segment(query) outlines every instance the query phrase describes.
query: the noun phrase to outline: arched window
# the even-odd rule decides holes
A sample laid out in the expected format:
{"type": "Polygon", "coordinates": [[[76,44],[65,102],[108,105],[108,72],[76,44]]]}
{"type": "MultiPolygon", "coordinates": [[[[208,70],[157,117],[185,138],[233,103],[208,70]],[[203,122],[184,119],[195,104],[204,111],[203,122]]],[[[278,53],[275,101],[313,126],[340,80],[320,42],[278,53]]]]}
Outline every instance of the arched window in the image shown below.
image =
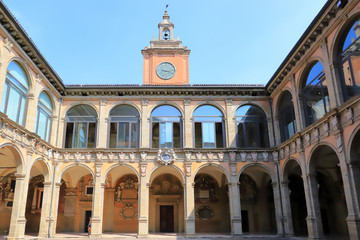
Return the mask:
{"type": "Polygon", "coordinates": [[[266,116],[264,112],[259,108],[255,106],[251,105],[244,105],[237,109],[235,114],[237,127],[237,139],[238,147],[244,148],[247,147],[268,147],[269,145],[267,124],[266,120],[266,116]]]}
{"type": "Polygon", "coordinates": [[[51,120],[53,109],[52,103],[50,98],[48,94],[44,91],[39,95],[39,96],[37,112],[36,131],[36,135],[37,134],[43,139],[48,142],[50,139],[51,120]]]}
{"type": "Polygon", "coordinates": [[[2,100],[0,109],[11,119],[21,125],[24,125],[25,121],[24,122],[25,111],[27,103],[28,92],[29,84],[27,76],[23,68],[19,64],[12,60],[8,66],[2,100]]]}
{"type": "Polygon", "coordinates": [[[339,51],[340,53],[339,58],[340,64],[344,79],[343,78],[344,99],[346,100],[360,93],[360,32],[360,17],[351,25],[351,27],[344,36],[342,44],[341,43],[339,51]]]}
{"type": "Polygon", "coordinates": [[[134,148],[138,147],[139,117],[139,113],[135,108],[128,105],[120,105],[110,110],[110,121],[109,148],[134,148]]]}
{"type": "Polygon", "coordinates": [[[297,132],[295,115],[294,112],[294,108],[292,100],[292,95],[287,90],[281,97],[279,101],[280,101],[279,108],[279,120],[280,128],[281,140],[282,142],[286,140],[292,136],[297,132]]]}
{"type": "Polygon", "coordinates": [[[96,129],[97,115],[96,111],[91,107],[87,105],[78,105],[68,110],[66,118],[66,131],[65,148],[94,148],[95,146],[96,129]]]}
{"type": "Polygon", "coordinates": [[[152,128],[152,148],[181,148],[181,114],[179,110],[172,106],[168,105],[162,105],[153,110],[151,114],[152,128]]]}
{"type": "Polygon", "coordinates": [[[330,107],[328,93],[326,80],[324,72],[324,69],[322,65],[319,61],[315,61],[312,65],[307,73],[303,82],[302,95],[303,104],[305,112],[306,124],[309,125],[315,121],[319,119],[326,113],[330,110],[330,107]]]}
{"type": "Polygon", "coordinates": [[[224,143],[223,114],[216,108],[210,105],[204,105],[199,107],[195,110],[193,114],[195,125],[195,148],[220,148],[224,147],[225,143],[224,143]]]}

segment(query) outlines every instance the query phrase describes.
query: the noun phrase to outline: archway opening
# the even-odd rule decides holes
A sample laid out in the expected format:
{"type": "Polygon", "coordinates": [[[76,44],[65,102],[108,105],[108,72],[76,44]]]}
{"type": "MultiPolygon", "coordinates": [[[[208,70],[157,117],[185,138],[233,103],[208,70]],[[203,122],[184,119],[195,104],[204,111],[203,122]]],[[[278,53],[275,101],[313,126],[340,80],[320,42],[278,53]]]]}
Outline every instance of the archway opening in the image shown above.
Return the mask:
{"type": "Polygon", "coordinates": [[[360,129],[356,134],[351,144],[350,153],[350,160],[352,168],[354,178],[356,193],[358,200],[359,202],[360,200],[360,184],[358,184],[360,181],[360,147],[359,149],[360,143],[360,129]]]}
{"type": "Polygon", "coordinates": [[[110,170],[106,178],[106,183],[104,197],[103,227],[104,232],[129,233],[138,233],[138,178],[134,171],[130,168],[125,166],[119,166],[110,170]]]}
{"type": "Polygon", "coordinates": [[[154,172],[150,180],[149,201],[149,224],[149,232],[176,233],[184,232],[184,193],[181,176],[175,168],[169,167],[161,167],[154,172]]]}
{"type": "Polygon", "coordinates": [[[316,184],[318,192],[318,198],[320,209],[323,231],[325,235],[334,235],[344,237],[348,235],[346,220],[347,214],[347,208],[342,179],[341,171],[339,165],[339,160],[333,149],[328,146],[319,146],[314,152],[310,160],[310,172],[316,176],[312,181],[316,181],[316,184]]]}
{"type": "Polygon", "coordinates": [[[64,172],[62,177],[59,195],[58,212],[56,228],[56,232],[87,232],[87,226],[92,215],[92,202],[94,191],[93,177],[89,170],[81,166],[72,166],[64,172]]]}
{"type": "Polygon", "coordinates": [[[0,149],[0,235],[6,235],[9,233],[10,223],[13,205],[14,197],[15,192],[16,178],[14,174],[21,172],[22,165],[20,156],[18,152],[14,148],[10,146],[6,146],[1,148],[0,149]]]}
{"type": "Polygon", "coordinates": [[[284,179],[288,181],[288,185],[290,196],[289,195],[290,200],[292,221],[295,236],[306,236],[308,233],[306,220],[307,214],[306,202],[301,168],[299,164],[294,160],[290,160],[286,165],[284,172],[284,179]]]}
{"type": "Polygon", "coordinates": [[[41,214],[47,214],[42,211],[43,204],[44,186],[44,180],[48,175],[48,168],[43,160],[37,160],[32,167],[30,173],[30,177],[28,189],[27,199],[26,206],[25,215],[27,222],[26,226],[25,233],[33,234],[38,233],[40,228],[41,214]]]}
{"type": "Polygon", "coordinates": [[[231,233],[230,220],[229,195],[228,188],[228,181],[226,176],[220,168],[209,166],[199,170],[195,177],[194,195],[195,199],[195,228],[197,233],[207,233],[212,232],[227,233],[231,233]]]}
{"type": "Polygon", "coordinates": [[[242,228],[244,233],[259,234],[257,233],[266,234],[276,234],[277,228],[276,223],[274,199],[271,177],[267,171],[261,167],[257,166],[252,166],[247,168],[241,173],[239,181],[240,181],[240,196],[241,204],[242,228]]]}

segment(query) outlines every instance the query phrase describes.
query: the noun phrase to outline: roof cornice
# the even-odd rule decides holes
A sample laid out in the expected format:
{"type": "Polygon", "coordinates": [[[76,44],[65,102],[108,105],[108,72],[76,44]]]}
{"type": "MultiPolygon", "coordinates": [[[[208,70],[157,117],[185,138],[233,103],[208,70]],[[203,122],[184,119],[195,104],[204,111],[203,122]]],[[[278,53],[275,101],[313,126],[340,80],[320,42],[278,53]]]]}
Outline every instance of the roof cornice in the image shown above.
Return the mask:
{"type": "Polygon", "coordinates": [[[55,71],[50,65],[41,53],[32,40],[28,35],[21,25],[12,14],[2,1],[0,1],[0,23],[10,35],[13,41],[17,43],[18,45],[31,60],[47,79],[55,88],[60,94],[64,94],[65,87],[61,79],[55,71]]]}
{"type": "Polygon", "coordinates": [[[302,35],[290,52],[283,61],[278,68],[269,81],[266,85],[266,88],[270,94],[281,84],[289,73],[293,70],[296,65],[306,54],[317,41],[322,33],[332,20],[336,18],[337,13],[342,9],[337,6],[338,0],[328,0],[326,3],[302,35]]]}

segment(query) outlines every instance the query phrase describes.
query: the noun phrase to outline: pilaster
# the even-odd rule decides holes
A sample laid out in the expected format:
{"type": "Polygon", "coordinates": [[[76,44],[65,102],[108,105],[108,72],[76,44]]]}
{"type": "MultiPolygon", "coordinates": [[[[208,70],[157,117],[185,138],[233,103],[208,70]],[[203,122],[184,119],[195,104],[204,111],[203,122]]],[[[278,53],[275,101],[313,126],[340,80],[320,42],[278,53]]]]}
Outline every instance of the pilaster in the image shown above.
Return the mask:
{"type": "Polygon", "coordinates": [[[6,238],[10,240],[17,239],[23,239],[24,237],[26,221],[25,214],[25,210],[28,192],[29,174],[24,175],[16,173],[15,176],[16,178],[16,182],[14,194],[14,199],[12,209],[10,224],[9,234],[6,238]]]}
{"type": "Polygon", "coordinates": [[[1,78],[0,85],[0,107],[1,105],[2,97],[4,89],[5,82],[7,70],[7,65],[10,57],[9,56],[12,46],[13,48],[13,44],[7,37],[5,40],[5,43],[0,52],[0,80],[1,78]]]}
{"type": "Polygon", "coordinates": [[[51,208],[49,212],[51,211],[51,216],[50,216],[48,221],[52,222],[51,223],[50,228],[50,236],[53,237],[55,236],[56,232],[57,221],[58,209],[59,202],[60,188],[62,184],[60,183],[55,183],[53,195],[53,199],[51,208]]]}
{"type": "Polygon", "coordinates": [[[193,127],[191,111],[190,106],[191,100],[189,99],[185,99],[184,102],[184,132],[183,130],[184,136],[184,148],[192,148],[194,147],[193,134],[193,127]]]}
{"type": "Polygon", "coordinates": [[[229,194],[231,223],[231,227],[232,235],[234,235],[238,236],[243,234],[242,231],[242,225],[241,210],[240,197],[239,182],[234,179],[233,180],[233,181],[228,184],[229,188],[229,194]]]}
{"type": "Polygon", "coordinates": [[[148,228],[149,230],[149,186],[146,181],[146,176],[141,175],[140,179],[139,200],[139,208],[138,229],[138,238],[147,238],[149,233],[148,228]]]}
{"type": "Polygon", "coordinates": [[[292,97],[292,101],[294,108],[294,113],[295,115],[297,132],[304,128],[305,126],[303,112],[301,109],[299,98],[297,93],[298,93],[296,86],[295,80],[295,76],[293,75],[290,79],[292,89],[295,91],[293,91],[294,95],[292,97]]]}
{"type": "Polygon", "coordinates": [[[282,194],[282,199],[284,215],[284,222],[285,232],[286,236],[293,236],[294,234],[293,224],[292,219],[292,215],[290,197],[290,192],[288,184],[289,184],[288,181],[283,181],[281,184],[281,188],[283,195],[282,194]]]}
{"type": "Polygon", "coordinates": [[[140,148],[149,148],[150,146],[149,141],[150,121],[150,117],[148,113],[148,100],[146,99],[142,99],[142,107],[141,112],[142,110],[141,116],[141,120],[140,139],[140,148]]]}
{"type": "MultiPolygon", "coordinates": [[[[185,181],[185,192],[184,196],[185,208],[185,233],[186,237],[194,237],[196,232],[195,231],[195,209],[194,188],[194,183],[192,179],[191,175],[186,177],[185,181]]],[[[186,163],[190,165],[192,164],[190,163],[186,163]]]]}
{"type": "MultiPolygon", "coordinates": [[[[272,182],[273,195],[274,199],[275,213],[277,229],[277,234],[280,236],[282,236],[283,232],[283,226],[284,218],[282,210],[280,193],[279,190],[278,182],[272,182]]],[[[286,229],[284,229],[285,231],[286,234],[286,229]]]]}
{"type": "Polygon", "coordinates": [[[104,192],[105,184],[102,184],[101,179],[101,172],[98,173],[100,174],[96,174],[94,191],[93,200],[92,218],[91,233],[90,238],[101,238],[102,234],[103,213],[104,205],[104,192]]]}
{"type": "Polygon", "coordinates": [[[226,142],[226,146],[230,148],[235,148],[237,147],[236,134],[235,123],[235,119],[233,113],[233,104],[231,99],[226,99],[226,119],[225,132],[226,142]]]}
{"type": "Polygon", "coordinates": [[[46,238],[48,235],[49,219],[49,215],[51,199],[51,191],[52,183],[50,182],[44,182],[44,187],[42,203],[41,214],[39,232],[39,237],[46,238]]]}
{"type": "Polygon", "coordinates": [[[107,100],[100,100],[99,105],[99,113],[98,120],[99,118],[97,134],[97,139],[96,144],[98,148],[105,148],[107,147],[108,131],[108,125],[106,122],[106,106],[107,100]]]}

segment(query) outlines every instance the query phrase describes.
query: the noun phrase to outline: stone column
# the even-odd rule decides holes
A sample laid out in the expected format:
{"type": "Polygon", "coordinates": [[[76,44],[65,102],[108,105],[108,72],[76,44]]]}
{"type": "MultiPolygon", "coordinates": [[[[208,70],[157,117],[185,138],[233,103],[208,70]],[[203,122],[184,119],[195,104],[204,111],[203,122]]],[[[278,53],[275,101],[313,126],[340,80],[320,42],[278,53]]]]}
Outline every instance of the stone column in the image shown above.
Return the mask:
{"type": "Polygon", "coordinates": [[[147,184],[147,177],[142,174],[140,178],[140,182],[139,197],[139,204],[138,233],[138,238],[147,238],[148,236],[149,222],[149,184],[147,184]]]}
{"type": "Polygon", "coordinates": [[[286,180],[284,180],[281,184],[282,195],[282,199],[284,215],[284,222],[285,232],[286,236],[293,236],[294,234],[293,224],[292,219],[292,215],[290,198],[290,194],[289,185],[288,187],[289,182],[286,180]]]}
{"type": "MultiPolygon", "coordinates": [[[[283,224],[284,218],[283,213],[281,209],[281,199],[279,189],[278,182],[272,182],[273,195],[274,199],[275,215],[276,219],[277,233],[279,236],[282,236],[283,232],[283,224]]],[[[284,233],[286,233],[286,229],[284,229],[284,233]]]]}
{"type": "Polygon", "coordinates": [[[105,184],[102,184],[101,179],[101,169],[102,165],[97,164],[99,165],[96,165],[96,170],[95,185],[93,194],[93,201],[92,218],[91,233],[90,238],[101,238],[102,234],[103,213],[104,205],[104,192],[105,184]]]}
{"type": "Polygon", "coordinates": [[[233,179],[231,183],[230,181],[228,185],[229,187],[230,214],[231,220],[231,227],[232,235],[236,235],[237,236],[242,235],[242,221],[241,214],[240,195],[239,182],[234,179],[233,179]]]}
{"type": "Polygon", "coordinates": [[[48,235],[49,219],[50,207],[51,199],[52,183],[50,182],[44,182],[44,187],[42,203],[41,214],[39,232],[39,237],[46,238],[48,235]]]}
{"type": "Polygon", "coordinates": [[[51,237],[54,237],[56,233],[56,226],[57,226],[59,201],[60,193],[60,188],[62,184],[60,183],[53,183],[56,185],[54,186],[53,199],[51,209],[51,215],[48,220],[49,221],[51,221],[50,233],[51,237]]]}
{"type": "Polygon", "coordinates": [[[345,197],[346,201],[346,205],[348,213],[347,220],[346,218],[348,228],[349,238],[352,240],[356,240],[360,238],[360,226],[359,199],[357,190],[356,192],[356,187],[359,183],[358,181],[360,172],[358,166],[354,167],[352,163],[347,163],[345,159],[345,154],[342,150],[339,160],[342,178],[345,197]]]}
{"type": "MultiPolygon", "coordinates": [[[[26,117],[25,124],[25,128],[31,131],[35,132],[35,124],[37,116],[37,108],[36,103],[37,97],[35,100],[34,92],[29,92],[28,97],[27,107],[26,112],[25,119],[26,117]]],[[[22,125],[24,124],[20,123],[18,124],[22,125]]],[[[37,82],[35,81],[34,81],[35,83],[37,82]]]]}
{"type": "Polygon", "coordinates": [[[304,128],[305,124],[304,123],[304,118],[303,113],[304,113],[301,109],[300,103],[298,95],[298,91],[296,91],[297,87],[296,88],[295,76],[293,75],[294,76],[290,77],[291,86],[294,91],[290,94],[292,94],[292,101],[294,109],[294,113],[295,115],[297,132],[304,128]]]}
{"type": "Polygon", "coordinates": [[[14,197],[12,209],[10,225],[9,234],[6,238],[10,240],[17,239],[23,239],[24,237],[26,221],[25,214],[25,210],[28,192],[29,174],[24,175],[16,173],[15,175],[16,179],[16,184],[14,193],[14,197]]]}
{"type": "Polygon", "coordinates": [[[336,64],[331,64],[328,49],[327,38],[325,38],[322,42],[320,46],[321,51],[323,56],[323,62],[322,62],[326,79],[326,86],[328,91],[330,104],[330,108],[332,109],[342,104],[342,98],[343,92],[341,82],[343,78],[337,73],[339,72],[335,69],[336,64]]]}
{"type": "Polygon", "coordinates": [[[276,141],[275,145],[277,145],[281,143],[282,142],[281,140],[281,136],[280,121],[278,116],[275,116],[274,119],[274,128],[276,141]]]}
{"type": "Polygon", "coordinates": [[[37,196],[38,188],[39,187],[35,186],[33,194],[32,204],[31,213],[34,214],[35,214],[36,209],[37,207],[37,203],[36,205],[37,201],[37,196]]]}
{"type": "Polygon", "coordinates": [[[184,136],[183,134],[184,142],[184,148],[192,148],[194,147],[193,134],[193,127],[191,111],[190,106],[191,100],[189,99],[185,99],[184,102],[184,127],[183,125],[184,131],[183,130],[184,136]]]}
{"type": "Polygon", "coordinates": [[[269,146],[271,147],[275,147],[276,145],[277,144],[273,141],[275,140],[273,136],[274,136],[274,132],[273,125],[274,127],[275,125],[275,119],[274,121],[274,126],[273,123],[271,117],[268,117],[267,120],[268,137],[269,141],[269,146]]]}
{"type": "Polygon", "coordinates": [[[149,144],[150,138],[150,134],[149,136],[150,130],[150,124],[149,126],[150,117],[148,114],[148,100],[143,98],[142,103],[141,124],[140,135],[140,142],[139,144],[140,148],[149,148],[150,146],[150,142],[149,144]]]}
{"type": "Polygon", "coordinates": [[[321,216],[320,207],[318,196],[318,191],[316,178],[315,174],[309,174],[307,175],[303,175],[303,178],[305,194],[307,209],[307,218],[306,218],[308,230],[308,238],[311,239],[317,239],[324,238],[323,231],[321,216]]]}
{"type": "Polygon", "coordinates": [[[108,131],[108,125],[106,122],[107,117],[106,114],[106,106],[107,100],[100,100],[99,109],[98,123],[97,132],[97,138],[96,142],[97,148],[105,148],[107,147],[108,131]]]}
{"type": "MultiPolygon", "coordinates": [[[[194,183],[191,177],[191,173],[186,175],[186,179],[184,192],[185,212],[185,233],[186,237],[194,237],[196,232],[195,231],[195,209],[194,188],[194,183]]],[[[190,169],[191,167],[191,162],[188,166],[190,165],[190,169]]]]}
{"type": "Polygon", "coordinates": [[[232,115],[233,109],[232,99],[227,99],[226,102],[226,120],[225,131],[224,135],[226,138],[226,147],[232,148],[236,148],[237,147],[236,134],[235,121],[233,113],[232,115]]]}

